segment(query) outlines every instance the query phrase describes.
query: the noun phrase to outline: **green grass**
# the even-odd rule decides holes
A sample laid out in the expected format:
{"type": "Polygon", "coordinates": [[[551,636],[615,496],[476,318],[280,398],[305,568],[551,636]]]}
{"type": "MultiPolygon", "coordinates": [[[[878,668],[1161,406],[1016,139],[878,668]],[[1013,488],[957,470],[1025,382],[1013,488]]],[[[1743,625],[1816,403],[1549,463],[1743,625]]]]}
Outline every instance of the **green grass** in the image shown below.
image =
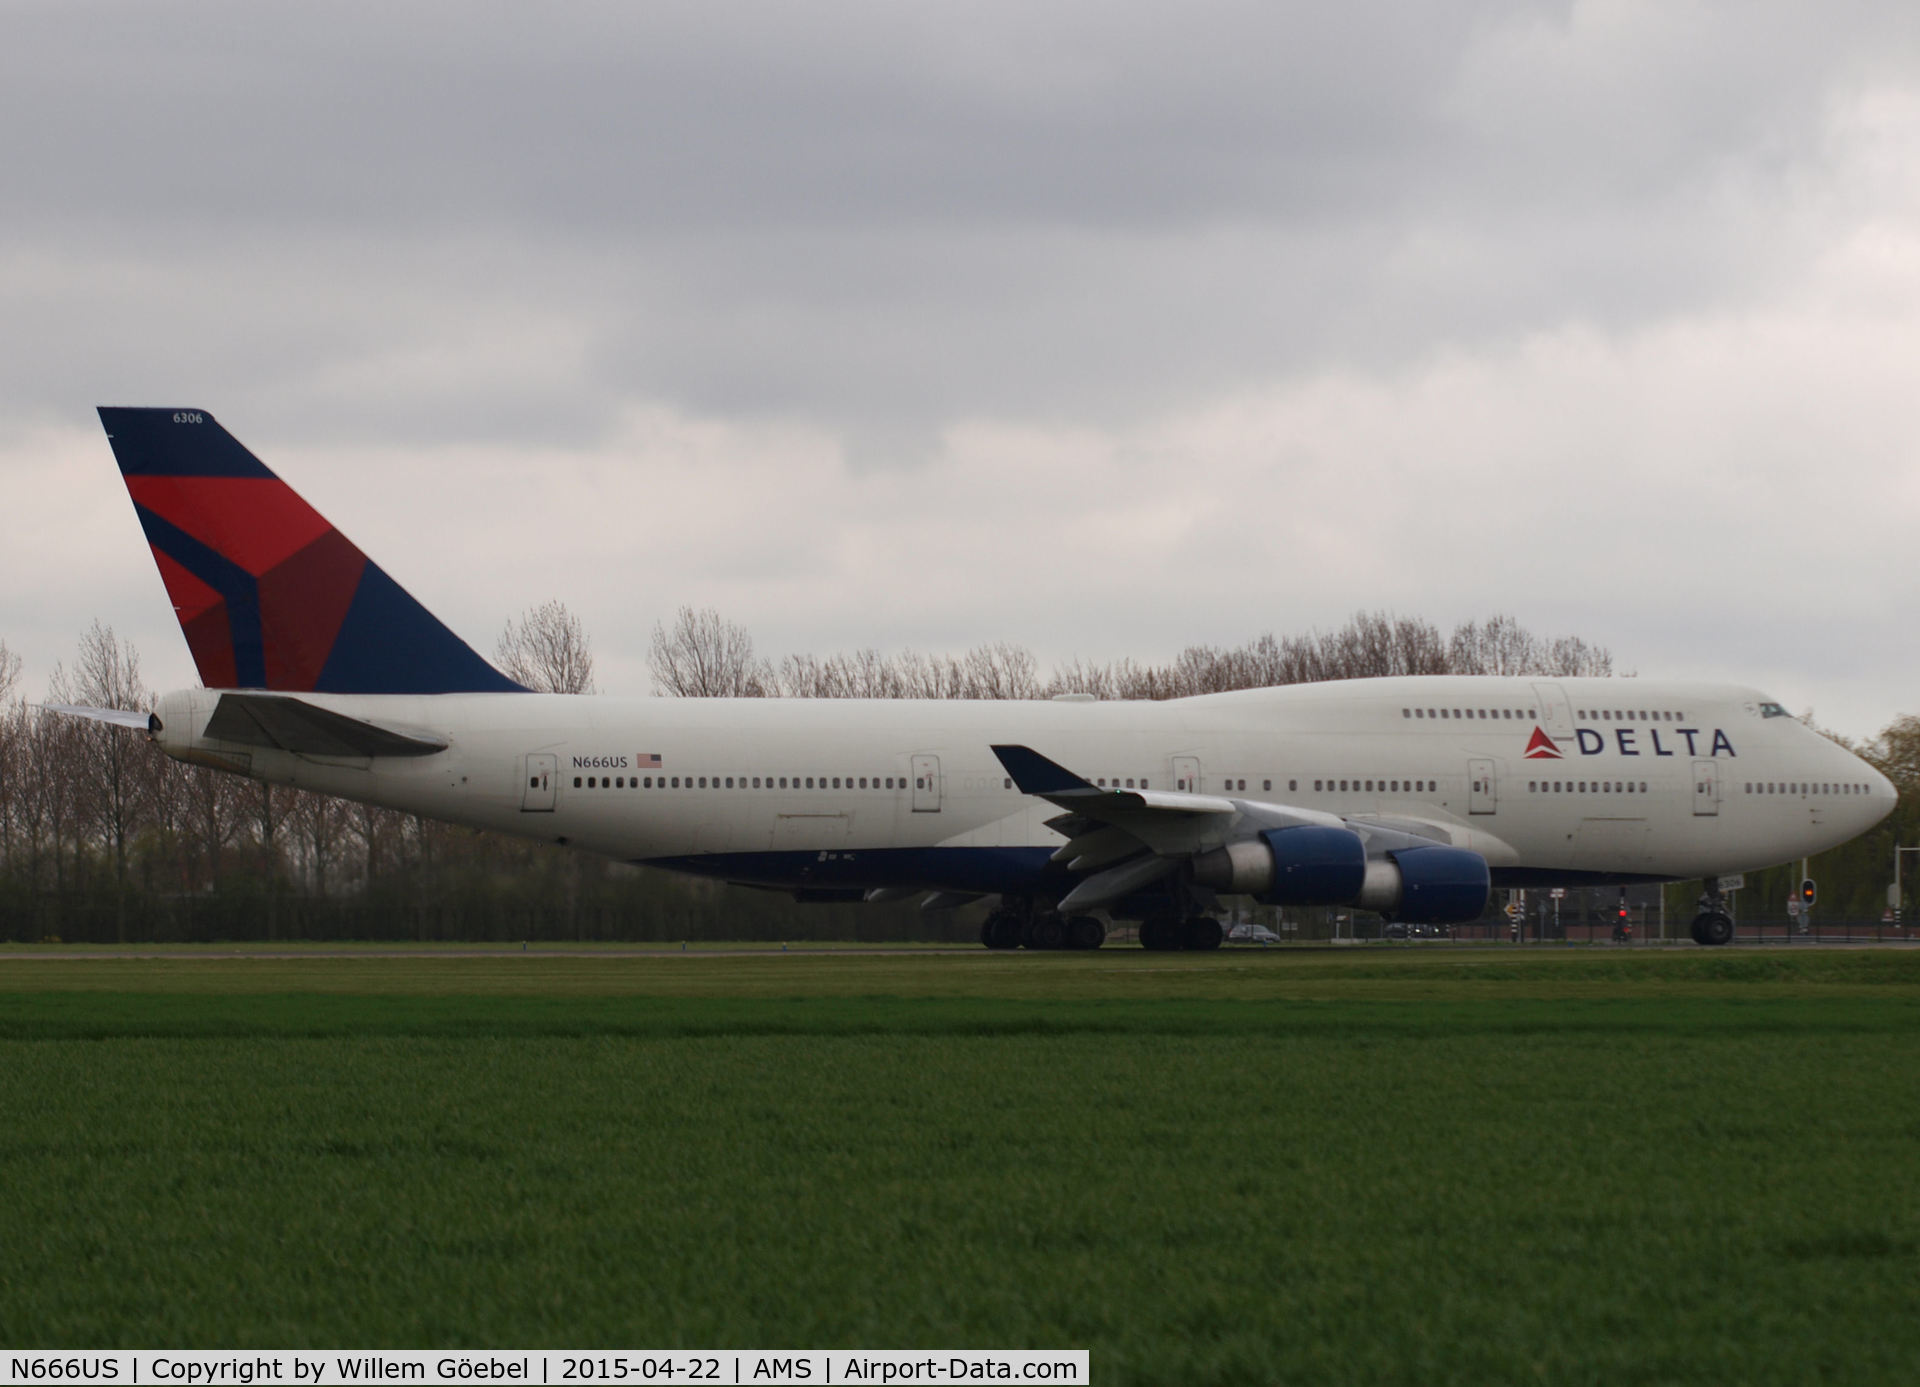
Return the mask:
{"type": "Polygon", "coordinates": [[[1920,959],[1891,951],[1655,954],[1408,950],[1216,955],[177,960],[0,961],[0,1339],[15,1345],[1086,1346],[1101,1382],[1910,1382],[1920,1375],[1920,959]]]}

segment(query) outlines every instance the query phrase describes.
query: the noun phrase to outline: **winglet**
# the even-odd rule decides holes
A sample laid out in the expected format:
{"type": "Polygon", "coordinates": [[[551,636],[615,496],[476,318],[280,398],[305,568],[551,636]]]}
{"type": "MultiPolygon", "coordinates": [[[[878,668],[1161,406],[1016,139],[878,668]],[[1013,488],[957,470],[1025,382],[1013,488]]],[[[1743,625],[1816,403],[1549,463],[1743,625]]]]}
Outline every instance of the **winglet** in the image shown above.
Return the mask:
{"type": "Polygon", "coordinates": [[[993,745],[991,749],[1021,791],[1026,794],[1047,797],[1084,793],[1097,796],[1104,793],[1088,781],[1027,747],[1019,745],[993,745]]]}

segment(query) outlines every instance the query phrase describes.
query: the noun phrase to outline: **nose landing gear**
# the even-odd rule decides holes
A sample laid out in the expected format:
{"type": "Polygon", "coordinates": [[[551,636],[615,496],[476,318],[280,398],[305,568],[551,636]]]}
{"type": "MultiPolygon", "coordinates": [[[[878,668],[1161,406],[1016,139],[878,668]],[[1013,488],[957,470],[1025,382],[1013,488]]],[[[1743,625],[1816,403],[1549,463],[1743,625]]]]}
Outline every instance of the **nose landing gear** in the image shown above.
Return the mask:
{"type": "Polygon", "coordinates": [[[1734,922],[1726,907],[1725,897],[1717,892],[1707,892],[1700,897],[1698,903],[1700,911],[1691,924],[1691,936],[1697,944],[1709,946],[1722,946],[1732,942],[1735,931],[1734,922]]]}

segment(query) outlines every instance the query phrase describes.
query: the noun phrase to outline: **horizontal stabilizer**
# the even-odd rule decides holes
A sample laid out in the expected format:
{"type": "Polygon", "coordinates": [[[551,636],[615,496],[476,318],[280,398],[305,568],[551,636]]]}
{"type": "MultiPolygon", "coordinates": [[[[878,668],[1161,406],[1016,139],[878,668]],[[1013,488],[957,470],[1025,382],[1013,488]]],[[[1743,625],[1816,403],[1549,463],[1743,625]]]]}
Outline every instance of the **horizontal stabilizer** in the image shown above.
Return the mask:
{"type": "Polygon", "coordinates": [[[58,704],[43,705],[49,711],[71,716],[150,732],[158,730],[157,719],[151,714],[125,710],[58,704]]]}
{"type": "Polygon", "coordinates": [[[370,757],[419,757],[445,751],[449,739],[424,729],[395,729],[340,714],[294,698],[224,692],[204,732],[209,738],[307,755],[353,758],[370,757]]]}

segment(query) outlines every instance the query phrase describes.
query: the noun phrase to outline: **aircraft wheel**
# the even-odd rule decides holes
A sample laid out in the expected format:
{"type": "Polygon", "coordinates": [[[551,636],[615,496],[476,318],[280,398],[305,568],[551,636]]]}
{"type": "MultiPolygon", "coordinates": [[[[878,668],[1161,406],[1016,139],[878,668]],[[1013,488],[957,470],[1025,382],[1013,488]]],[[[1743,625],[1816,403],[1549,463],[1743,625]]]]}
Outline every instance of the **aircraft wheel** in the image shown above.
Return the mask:
{"type": "Polygon", "coordinates": [[[997,910],[988,915],[982,926],[982,942],[988,949],[1005,950],[1017,947],[1020,941],[1020,927],[1018,919],[1009,912],[997,910]]]}
{"type": "Polygon", "coordinates": [[[1104,943],[1106,932],[1104,924],[1096,917],[1088,915],[1078,915],[1067,920],[1068,946],[1075,949],[1086,950],[1097,949],[1104,943]]]}
{"type": "Polygon", "coordinates": [[[1700,917],[1696,922],[1699,932],[1697,936],[1704,945],[1713,946],[1725,946],[1733,941],[1735,930],[1734,922],[1728,915],[1717,913],[1710,913],[1700,917]]]}
{"type": "Polygon", "coordinates": [[[1207,916],[1196,916],[1184,921],[1183,931],[1185,947],[1190,950],[1201,951],[1220,949],[1224,937],[1222,928],[1218,920],[1207,916]]]}
{"type": "Polygon", "coordinates": [[[1038,950],[1056,950],[1067,946],[1067,926],[1065,921],[1057,912],[1047,911],[1035,915],[1027,932],[1026,947],[1038,950]]]}
{"type": "Polygon", "coordinates": [[[1174,917],[1148,917],[1140,923],[1138,934],[1140,946],[1144,949],[1158,951],[1173,950],[1181,947],[1179,923],[1174,917]]]}

